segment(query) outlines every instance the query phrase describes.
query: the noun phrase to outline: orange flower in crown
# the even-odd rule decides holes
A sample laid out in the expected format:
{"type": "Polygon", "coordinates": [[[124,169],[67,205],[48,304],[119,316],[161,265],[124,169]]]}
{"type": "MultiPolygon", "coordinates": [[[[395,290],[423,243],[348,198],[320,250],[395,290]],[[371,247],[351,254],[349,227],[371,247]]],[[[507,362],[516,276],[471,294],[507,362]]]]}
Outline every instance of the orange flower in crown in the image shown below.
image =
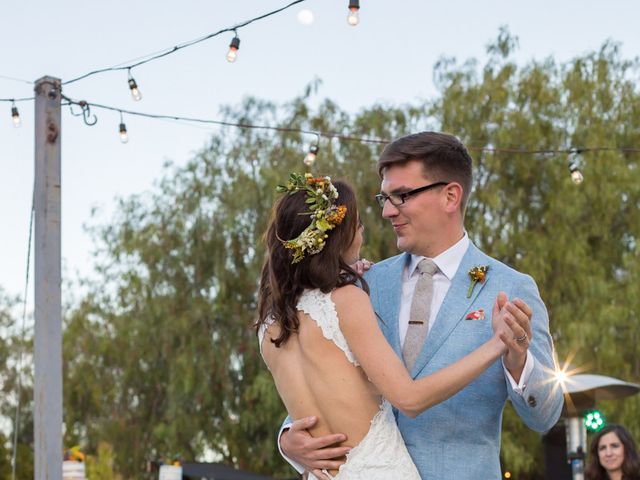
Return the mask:
{"type": "Polygon", "coordinates": [[[314,177],[309,173],[302,175],[295,173],[291,173],[287,184],[277,186],[276,192],[293,194],[299,191],[305,191],[308,197],[306,201],[311,219],[309,226],[296,238],[282,241],[284,247],[293,251],[294,255],[292,263],[298,263],[307,255],[317,254],[323,249],[328,236],[327,232],[343,222],[348,208],[344,205],[334,205],[339,195],[331,181],[330,177],[314,177]]]}

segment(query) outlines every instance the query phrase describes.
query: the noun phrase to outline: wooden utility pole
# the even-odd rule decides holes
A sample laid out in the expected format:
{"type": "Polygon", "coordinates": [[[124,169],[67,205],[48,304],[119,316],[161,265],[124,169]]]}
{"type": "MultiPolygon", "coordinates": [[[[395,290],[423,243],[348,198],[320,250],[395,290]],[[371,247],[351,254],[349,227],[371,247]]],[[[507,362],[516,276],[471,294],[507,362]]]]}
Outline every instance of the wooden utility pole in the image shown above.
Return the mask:
{"type": "Polygon", "coordinates": [[[52,77],[44,77],[36,81],[35,92],[35,184],[34,193],[35,227],[34,247],[35,260],[34,401],[35,480],[62,480],[62,325],[61,302],[61,89],[60,80],[52,77]]]}

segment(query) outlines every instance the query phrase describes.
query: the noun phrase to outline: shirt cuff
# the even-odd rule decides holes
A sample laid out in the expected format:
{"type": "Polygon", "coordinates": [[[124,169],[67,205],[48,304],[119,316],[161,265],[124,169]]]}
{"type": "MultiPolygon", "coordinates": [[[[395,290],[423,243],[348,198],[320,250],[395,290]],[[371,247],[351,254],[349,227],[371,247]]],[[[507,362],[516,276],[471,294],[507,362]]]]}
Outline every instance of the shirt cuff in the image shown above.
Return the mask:
{"type": "Polygon", "coordinates": [[[282,433],[286,430],[290,429],[292,423],[289,422],[282,425],[277,438],[277,443],[278,449],[282,457],[300,474],[304,474],[305,468],[301,465],[295,462],[286,456],[283,451],[280,444],[280,440],[282,433]]]}
{"type": "Polygon", "coordinates": [[[508,380],[514,392],[520,396],[524,396],[524,392],[527,386],[528,381],[531,374],[533,370],[535,361],[533,356],[529,350],[527,350],[527,356],[523,370],[520,379],[519,383],[516,383],[514,379],[507,369],[504,365],[504,360],[502,360],[503,369],[508,380]]]}

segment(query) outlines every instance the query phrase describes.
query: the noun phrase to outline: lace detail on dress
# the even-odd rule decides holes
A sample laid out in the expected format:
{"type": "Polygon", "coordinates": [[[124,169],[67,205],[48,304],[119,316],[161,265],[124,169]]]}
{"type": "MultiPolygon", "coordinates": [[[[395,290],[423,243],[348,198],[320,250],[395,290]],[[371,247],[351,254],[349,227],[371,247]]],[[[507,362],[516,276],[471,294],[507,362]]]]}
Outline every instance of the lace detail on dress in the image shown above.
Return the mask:
{"type": "MultiPolygon", "coordinates": [[[[391,480],[395,479],[410,480],[420,480],[420,475],[408,452],[396,423],[391,406],[388,402],[384,401],[379,412],[373,417],[369,431],[362,441],[347,454],[346,461],[339,469],[338,474],[334,477],[329,477],[337,480],[391,480]]],[[[318,480],[311,473],[308,480],[318,480]]],[[[330,475],[325,470],[325,474],[330,475]]]]}
{"type": "Polygon", "coordinates": [[[274,323],[274,319],[273,316],[269,316],[264,323],[260,325],[258,332],[259,347],[261,355],[264,359],[264,356],[262,350],[262,345],[264,337],[268,328],[274,323]]]}
{"type": "Polygon", "coordinates": [[[335,305],[331,298],[330,293],[324,293],[317,289],[313,290],[305,290],[300,297],[297,305],[297,309],[304,312],[316,322],[321,329],[324,337],[331,341],[344,352],[348,360],[356,366],[360,365],[351,351],[343,334],[340,329],[338,317],[335,309],[335,305]]]}

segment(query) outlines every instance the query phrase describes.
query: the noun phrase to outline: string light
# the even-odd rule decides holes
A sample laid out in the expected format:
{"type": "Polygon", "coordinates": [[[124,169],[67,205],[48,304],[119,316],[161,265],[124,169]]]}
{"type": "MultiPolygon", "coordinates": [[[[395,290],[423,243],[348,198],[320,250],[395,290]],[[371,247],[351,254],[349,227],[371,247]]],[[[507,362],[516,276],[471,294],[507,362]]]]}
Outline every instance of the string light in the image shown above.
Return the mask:
{"type": "Polygon", "coordinates": [[[13,124],[14,124],[14,127],[20,127],[21,123],[21,120],[19,112],[17,107],[13,101],[12,103],[11,112],[13,124]]]}
{"type": "Polygon", "coordinates": [[[235,36],[234,37],[231,41],[227,55],[227,61],[231,63],[235,62],[240,45],[240,40],[235,31],[234,32],[235,36]]]}
{"type": "Polygon", "coordinates": [[[120,140],[123,144],[128,143],[129,139],[127,131],[126,126],[123,120],[122,112],[120,112],[120,116],[119,133],[120,140]]]}
{"type": "Polygon", "coordinates": [[[142,56],[135,60],[130,60],[126,66],[123,62],[116,66],[97,69],[63,82],[62,85],[68,85],[94,75],[100,74],[111,71],[126,70],[145,64],[175,53],[182,49],[190,47],[230,31],[234,32],[239,29],[272,16],[303,2],[307,0],[294,0],[288,4],[275,10],[266,13],[231,27],[224,28],[220,30],[192,40],[152,53],[142,56]]]}
{"type": "Polygon", "coordinates": [[[347,17],[348,24],[352,26],[357,26],[359,23],[359,10],[360,6],[359,4],[359,0],[349,0],[349,6],[348,4],[349,13],[347,17]]]}
{"type": "Polygon", "coordinates": [[[578,185],[582,183],[584,179],[584,177],[578,166],[577,161],[575,157],[572,158],[572,154],[577,156],[583,150],[574,150],[570,152],[568,166],[571,178],[574,184],[578,185]]]}
{"type": "Polygon", "coordinates": [[[317,156],[319,149],[319,144],[315,144],[310,146],[309,150],[306,156],[305,155],[304,163],[307,167],[311,167],[314,163],[317,157],[317,156]]]}
{"type": "Polygon", "coordinates": [[[142,95],[140,91],[134,78],[132,77],[130,69],[128,71],[128,84],[131,91],[131,94],[134,101],[139,101],[142,99],[142,95]]]}
{"type": "MultiPolygon", "coordinates": [[[[63,95],[65,101],[64,106],[71,106],[75,105],[95,108],[124,113],[130,115],[155,119],[161,119],[249,129],[257,129],[275,131],[286,133],[297,133],[313,135],[324,138],[371,144],[386,145],[392,141],[387,139],[360,137],[336,132],[309,130],[291,127],[283,127],[268,125],[261,125],[246,123],[238,123],[219,120],[177,116],[173,115],[145,113],[91,102],[74,100],[63,95]]],[[[583,147],[578,150],[574,148],[550,149],[525,149],[494,147],[485,147],[468,145],[467,150],[498,154],[556,155],[606,151],[633,154],[640,153],[640,148],[634,147],[611,147],[605,146],[583,147]]],[[[34,98],[19,99],[23,101],[33,100],[34,98]]],[[[0,98],[0,101],[10,101],[12,100],[0,98]]]]}

